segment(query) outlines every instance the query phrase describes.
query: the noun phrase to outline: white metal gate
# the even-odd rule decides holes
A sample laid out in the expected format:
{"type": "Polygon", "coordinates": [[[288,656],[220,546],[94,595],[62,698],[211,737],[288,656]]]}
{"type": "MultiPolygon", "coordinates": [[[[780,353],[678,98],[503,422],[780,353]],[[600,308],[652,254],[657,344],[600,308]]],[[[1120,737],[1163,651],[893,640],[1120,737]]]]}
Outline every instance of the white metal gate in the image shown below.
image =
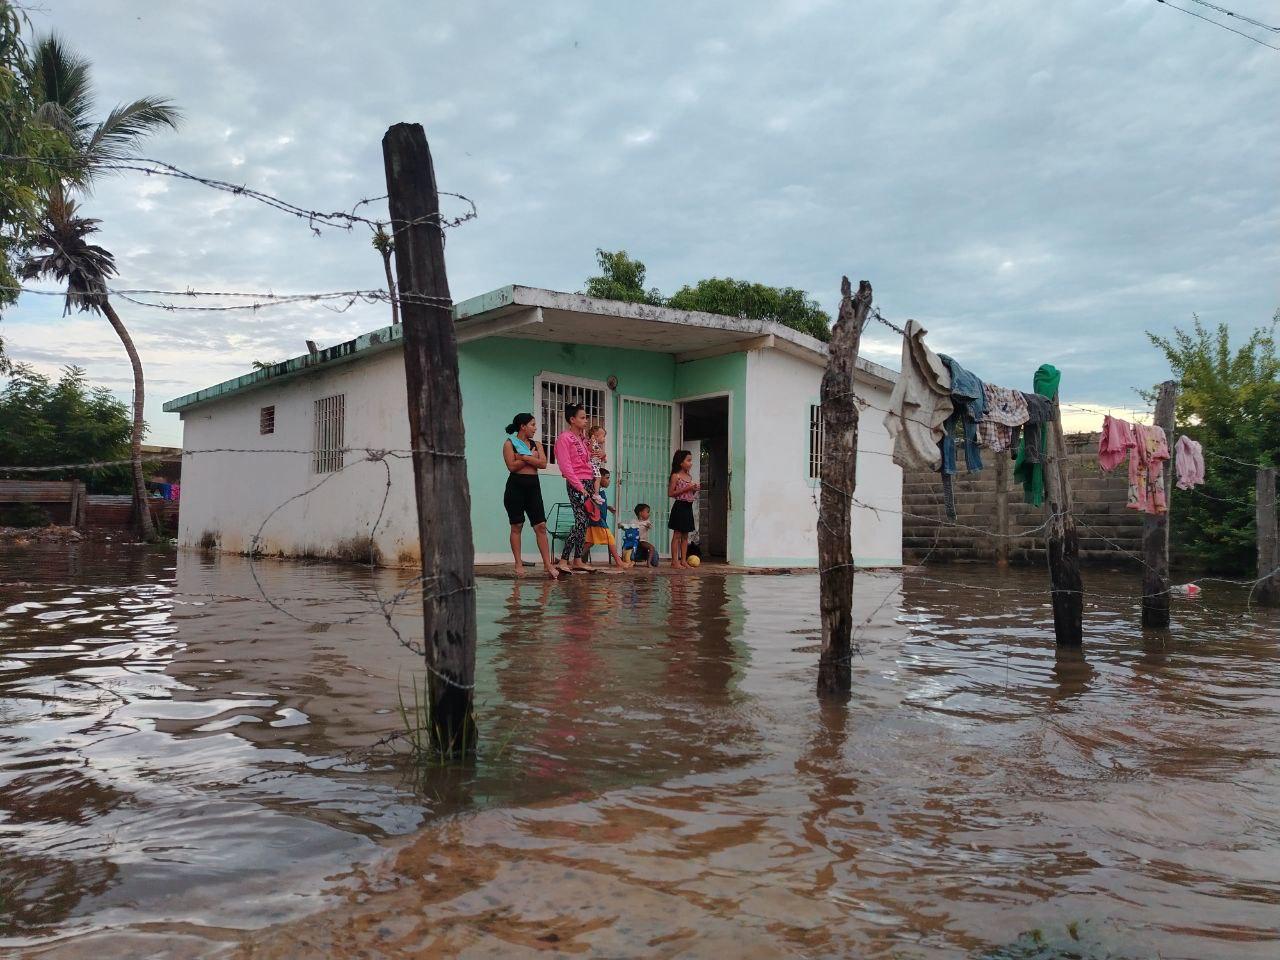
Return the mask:
{"type": "Polygon", "coordinates": [[[675,448],[673,431],[675,407],[673,403],[635,398],[623,397],[621,401],[621,416],[615,500],[619,521],[626,522],[635,519],[634,508],[637,503],[647,503],[651,506],[652,539],[659,552],[664,554],[668,531],[667,523],[670,503],[667,494],[671,462],[675,448]]]}

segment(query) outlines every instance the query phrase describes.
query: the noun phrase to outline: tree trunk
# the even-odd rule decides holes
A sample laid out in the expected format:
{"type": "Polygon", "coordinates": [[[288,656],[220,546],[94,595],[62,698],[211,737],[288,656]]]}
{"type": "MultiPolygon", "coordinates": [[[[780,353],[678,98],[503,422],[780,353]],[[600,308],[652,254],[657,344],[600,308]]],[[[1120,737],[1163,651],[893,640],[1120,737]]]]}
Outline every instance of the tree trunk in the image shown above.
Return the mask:
{"type": "Polygon", "coordinates": [[[1260,581],[1257,585],[1257,599],[1265,606],[1280,606],[1280,537],[1277,530],[1276,481],[1276,469],[1272,467],[1259,467],[1256,477],[1256,497],[1257,575],[1260,581]]]}
{"type": "Polygon", "coordinates": [[[391,264],[392,254],[392,249],[388,247],[380,251],[383,259],[387,285],[391,306],[393,326],[400,323],[398,295],[391,264]]]}
{"type": "Polygon", "coordinates": [[[861,333],[872,304],[872,287],[866,280],[861,282],[855,299],[847,276],[842,279],[842,302],[828,347],[829,357],[821,385],[822,446],[820,507],[817,526],[822,640],[817,687],[819,697],[845,701],[851,693],[852,615],[854,572],[851,538],[851,502],[856,486],[856,459],[859,413],[853,389],[861,333]]]}
{"type": "Polygon", "coordinates": [[[133,419],[131,435],[131,457],[132,463],[134,519],[138,534],[143,540],[150,541],[156,539],[156,532],[150,514],[143,473],[141,447],[144,429],[144,400],[145,396],[143,371],[140,359],[129,333],[109,302],[104,298],[102,304],[103,312],[124,346],[132,367],[134,384],[133,419]]]}

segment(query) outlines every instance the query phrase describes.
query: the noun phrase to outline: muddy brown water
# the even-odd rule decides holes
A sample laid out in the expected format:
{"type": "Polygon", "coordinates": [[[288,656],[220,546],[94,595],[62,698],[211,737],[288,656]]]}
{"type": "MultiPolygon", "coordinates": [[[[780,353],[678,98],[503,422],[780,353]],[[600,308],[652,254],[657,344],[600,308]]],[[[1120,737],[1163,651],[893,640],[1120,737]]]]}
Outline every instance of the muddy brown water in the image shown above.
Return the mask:
{"type": "MultiPolygon", "coordinates": [[[[471,768],[417,768],[369,744],[401,725],[396,702],[423,670],[374,612],[368,597],[395,593],[401,575],[355,567],[268,562],[258,566],[265,589],[301,622],[259,601],[245,561],[90,544],[0,554],[0,954],[46,957],[571,956],[630,957],[1280,957],[1280,617],[1245,605],[1244,590],[1209,583],[1201,600],[1177,602],[1171,635],[1140,632],[1132,573],[1087,570],[1086,655],[1055,656],[1043,572],[937,567],[926,580],[891,573],[859,574],[856,596],[861,652],[853,664],[855,697],[846,709],[815,703],[816,577],[577,578],[571,585],[483,580],[478,587],[481,755],[471,768]]],[[[405,605],[396,625],[412,634],[414,611],[405,605]]]]}

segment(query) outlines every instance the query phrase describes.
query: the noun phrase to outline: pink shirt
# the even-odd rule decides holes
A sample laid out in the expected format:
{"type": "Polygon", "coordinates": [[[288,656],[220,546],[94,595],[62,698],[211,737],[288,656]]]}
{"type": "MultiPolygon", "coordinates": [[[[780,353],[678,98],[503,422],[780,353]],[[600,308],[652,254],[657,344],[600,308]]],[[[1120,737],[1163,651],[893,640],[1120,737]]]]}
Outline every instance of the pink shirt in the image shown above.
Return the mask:
{"type": "Polygon", "coordinates": [[[584,481],[593,479],[593,473],[590,461],[590,452],[585,441],[573,429],[566,429],[557,438],[554,449],[556,463],[566,481],[574,490],[585,493],[584,481]]]}
{"type": "Polygon", "coordinates": [[[1099,445],[1099,459],[1101,470],[1110,471],[1123,462],[1137,443],[1132,426],[1128,422],[1108,415],[1104,419],[1099,445]]]}
{"type": "Polygon", "coordinates": [[[675,488],[676,492],[671,496],[678,501],[695,502],[698,493],[694,490],[694,483],[681,477],[676,477],[675,482],[675,488]]]}
{"type": "Polygon", "coordinates": [[[1205,482],[1205,469],[1201,444],[1184,435],[1178,438],[1175,449],[1176,455],[1177,486],[1185,491],[1205,482]]]}

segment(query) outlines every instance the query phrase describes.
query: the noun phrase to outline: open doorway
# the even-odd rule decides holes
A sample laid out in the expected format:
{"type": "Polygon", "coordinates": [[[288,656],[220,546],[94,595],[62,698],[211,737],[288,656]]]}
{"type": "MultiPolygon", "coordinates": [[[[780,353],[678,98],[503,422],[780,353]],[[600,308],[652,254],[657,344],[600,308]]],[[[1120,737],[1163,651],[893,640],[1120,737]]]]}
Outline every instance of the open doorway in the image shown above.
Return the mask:
{"type": "Polygon", "coordinates": [[[729,396],[724,395],[680,402],[681,447],[693,452],[695,478],[702,486],[695,507],[695,518],[701,555],[707,559],[724,561],[728,555],[728,521],[730,505],[729,485],[730,477],[729,444],[729,396]]]}

